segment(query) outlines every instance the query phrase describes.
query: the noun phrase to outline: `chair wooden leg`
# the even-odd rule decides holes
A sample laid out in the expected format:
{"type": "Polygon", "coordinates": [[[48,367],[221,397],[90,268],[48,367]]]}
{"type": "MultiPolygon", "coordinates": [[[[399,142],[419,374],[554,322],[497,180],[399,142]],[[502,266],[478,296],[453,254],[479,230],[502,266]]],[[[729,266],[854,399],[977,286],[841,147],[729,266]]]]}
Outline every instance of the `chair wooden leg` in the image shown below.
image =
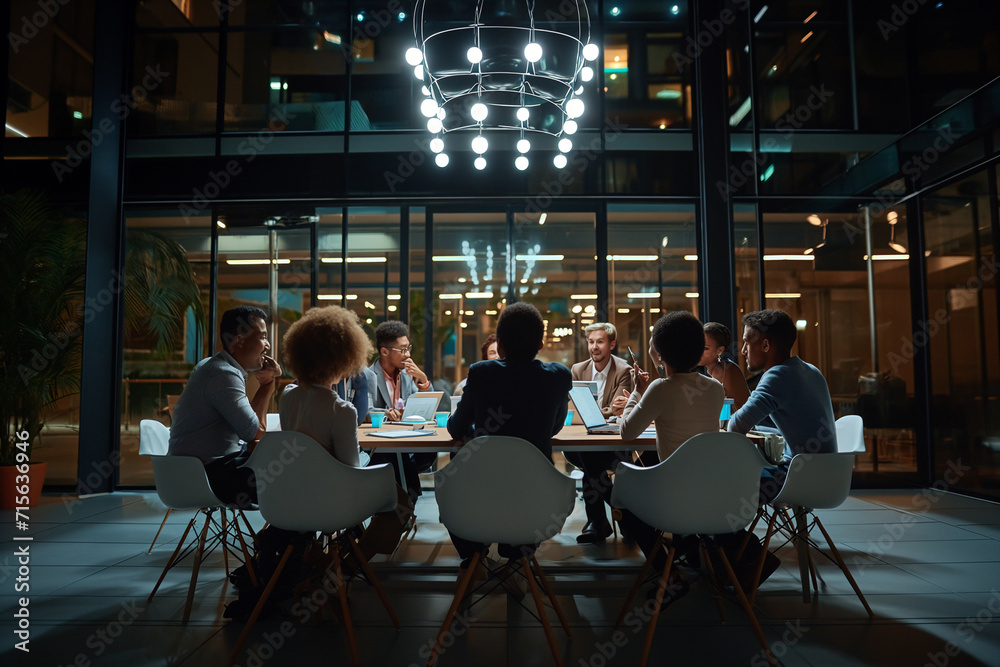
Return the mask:
{"type": "Polygon", "coordinates": [[[444,638],[447,634],[460,604],[473,578],[475,571],[484,555],[480,552],[476,552],[473,556],[469,566],[466,570],[459,582],[458,588],[437,636],[427,663],[427,667],[433,667],[439,654],[444,638]]]}
{"type": "MultiPolygon", "coordinates": [[[[567,620],[556,598],[548,580],[534,555],[531,555],[531,562],[535,569],[541,582],[542,586],[552,605],[566,634],[571,637],[572,633],[567,620]]],[[[525,576],[531,576],[530,570],[525,576]]]]}
{"type": "Polygon", "coordinates": [[[242,529],[239,523],[238,517],[242,516],[245,522],[246,520],[241,511],[234,509],[234,519],[231,525],[234,527],[244,558],[244,562],[248,572],[251,582],[254,587],[258,587],[258,581],[252,557],[245,542],[242,529]]]}
{"type": "Polygon", "coordinates": [[[184,545],[186,538],[198,516],[197,513],[189,522],[179,542],[177,547],[166,564],[162,572],[151,593],[147,599],[147,603],[151,601],[157,591],[169,569],[171,568],[184,545]]]}
{"type": "Polygon", "coordinates": [[[222,549],[224,563],[224,567],[226,576],[225,583],[228,583],[229,570],[228,559],[228,537],[229,523],[227,520],[227,508],[222,507],[220,511],[221,517],[222,549]]]}
{"type": "Polygon", "coordinates": [[[618,508],[611,508],[611,521],[615,539],[618,539],[618,528],[620,521],[622,517],[622,511],[618,508]]]}
{"type": "Polygon", "coordinates": [[[824,536],[840,568],[851,585],[864,607],[870,618],[874,618],[874,615],[868,603],[852,575],[846,565],[839,551],[825,529],[818,517],[816,517],[816,524],[820,529],[824,536]]]}
{"type": "Polygon", "coordinates": [[[819,594],[819,587],[817,579],[817,568],[814,563],[810,550],[807,542],[807,547],[805,551],[807,556],[807,562],[812,584],[812,589],[815,594],[819,594]]]}
{"type": "Polygon", "coordinates": [[[655,599],[655,603],[647,630],[644,645],[643,652],[639,663],[640,667],[644,667],[647,661],[656,627],[660,611],[660,607],[663,599],[673,561],[675,551],[672,546],[668,552],[667,561],[662,572],[655,599]]]}
{"type": "Polygon", "coordinates": [[[258,602],[246,623],[244,629],[239,638],[230,656],[229,663],[231,665],[235,664],[237,658],[241,652],[250,632],[269,598],[284,568],[294,549],[293,545],[288,545],[283,553],[275,570],[262,593],[258,602]]]}
{"type": "Polygon", "coordinates": [[[744,610],[748,617],[760,643],[764,650],[766,658],[771,665],[777,664],[766,639],[746,596],[743,591],[729,562],[722,548],[717,546],[717,552],[722,563],[744,610]]]}
{"type": "MultiPolygon", "coordinates": [[[[645,561],[629,592],[614,626],[616,630],[620,627],[635,595],[642,583],[649,569],[652,558],[650,555],[645,561]]],[[[653,554],[658,553],[662,546],[664,534],[660,533],[652,551],[653,554]]]]}
{"type": "MultiPolygon", "coordinates": [[[[702,562],[705,566],[711,582],[716,582],[717,579],[713,564],[708,552],[708,548],[703,539],[699,536],[701,552],[702,552],[702,562]]],[[[720,618],[720,622],[725,622],[725,611],[723,605],[722,597],[717,585],[712,584],[712,592],[716,603],[720,618]]]]}
{"type": "Polygon", "coordinates": [[[338,591],[344,623],[348,638],[353,664],[358,665],[360,661],[356,637],[354,631],[353,623],[348,604],[346,592],[346,582],[342,570],[339,554],[337,549],[331,550],[336,578],[338,583],[338,591]]]}
{"type": "Polygon", "coordinates": [[[811,596],[809,585],[808,560],[808,547],[806,527],[806,512],[805,508],[799,507],[795,507],[794,511],[795,529],[795,544],[798,555],[798,560],[802,590],[802,594],[803,602],[807,603],[810,602],[811,596]]]}
{"type": "Polygon", "coordinates": [[[211,519],[211,510],[205,511],[205,522],[199,540],[198,546],[194,555],[191,579],[188,594],[182,619],[182,623],[186,624],[188,622],[193,603],[193,599],[201,563],[204,556],[204,549],[208,530],[211,519]]]}
{"type": "Polygon", "coordinates": [[[736,556],[736,560],[739,561],[742,557],[745,549],[754,533],[755,528],[765,512],[764,507],[759,508],[755,517],[751,525],[750,525],[738,551],[736,556]]]}
{"type": "Polygon", "coordinates": [[[170,515],[173,510],[168,508],[159,528],[151,544],[147,553],[151,553],[152,550],[166,522],[170,515]]]}
{"type": "Polygon", "coordinates": [[[774,532],[774,528],[778,513],[774,512],[769,521],[762,550],[757,564],[751,590],[749,592],[749,605],[753,605],[759,584],[764,562],[768,552],[769,544],[774,532]]]}
{"type": "Polygon", "coordinates": [[[395,612],[379,580],[375,575],[368,562],[363,556],[354,537],[347,533],[347,540],[353,555],[355,559],[364,571],[370,583],[374,587],[379,598],[383,604],[397,630],[401,630],[401,625],[395,612]]]}
{"type": "Polygon", "coordinates": [[[246,526],[246,529],[252,540],[256,540],[257,534],[253,529],[251,525],[244,514],[243,510],[237,509],[233,512],[241,518],[246,526]]]}
{"type": "Polygon", "coordinates": [[[554,658],[558,667],[562,667],[563,664],[559,648],[555,640],[553,632],[544,607],[544,603],[542,599],[537,585],[532,574],[531,567],[527,558],[522,556],[521,561],[523,572],[526,576],[529,589],[533,599],[547,639],[554,658]]]}

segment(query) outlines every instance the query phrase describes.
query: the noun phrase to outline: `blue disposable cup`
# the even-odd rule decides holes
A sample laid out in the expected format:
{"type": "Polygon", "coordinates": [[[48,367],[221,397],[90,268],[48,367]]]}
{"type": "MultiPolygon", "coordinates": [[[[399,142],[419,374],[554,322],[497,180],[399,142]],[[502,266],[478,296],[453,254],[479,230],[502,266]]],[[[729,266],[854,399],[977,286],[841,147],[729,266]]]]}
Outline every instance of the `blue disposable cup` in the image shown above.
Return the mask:
{"type": "Polygon", "coordinates": [[[568,410],[564,424],[564,425],[568,426],[571,425],[573,418],[574,414],[574,410],[568,410]]]}
{"type": "Polygon", "coordinates": [[[449,416],[449,412],[435,412],[435,422],[438,427],[446,427],[449,416]]]}
{"type": "Polygon", "coordinates": [[[379,428],[383,425],[385,417],[385,412],[374,412],[373,410],[370,414],[372,424],[374,428],[379,428]]]}

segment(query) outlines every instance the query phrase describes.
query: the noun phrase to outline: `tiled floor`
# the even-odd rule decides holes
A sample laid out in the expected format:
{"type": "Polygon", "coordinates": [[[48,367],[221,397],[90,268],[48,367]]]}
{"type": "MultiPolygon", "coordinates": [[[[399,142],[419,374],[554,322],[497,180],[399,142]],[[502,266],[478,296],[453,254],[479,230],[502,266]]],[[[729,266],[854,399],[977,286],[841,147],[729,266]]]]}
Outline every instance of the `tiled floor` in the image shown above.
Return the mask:
{"type": "MultiPolygon", "coordinates": [[[[762,587],[755,606],[764,631],[782,665],[1000,665],[1000,504],[929,491],[856,491],[841,508],[820,513],[876,614],[870,621],[844,578],[830,562],[819,563],[826,590],[810,604],[803,603],[794,553],[782,550],[783,565],[762,587]]],[[[0,614],[3,618],[3,665],[223,665],[243,626],[221,618],[225,604],[234,594],[223,582],[222,557],[212,556],[202,568],[191,620],[185,627],[180,621],[191,568],[186,564],[170,573],[152,603],[145,601],[191,513],[172,514],[152,554],[145,553],[165,512],[154,493],[118,493],[79,501],[74,497],[44,496],[42,506],[31,508],[29,531],[16,530],[13,511],[0,511],[0,614]],[[30,655],[14,650],[13,613],[18,607],[16,548],[30,544],[30,655]],[[12,541],[15,534],[34,536],[30,543],[12,541]]],[[[358,582],[349,588],[363,665],[396,666],[422,665],[450,601],[458,560],[437,515],[432,492],[418,503],[419,528],[389,562],[379,561],[378,570],[403,627],[397,633],[370,587],[358,582]]],[[[602,546],[578,547],[574,540],[584,520],[580,504],[564,531],[538,553],[569,619],[573,637],[567,637],[551,614],[565,666],[637,665],[645,629],[641,605],[616,635],[612,626],[641,559],[614,539],[602,546]]],[[[670,607],[661,618],[653,642],[650,664],[766,664],[747,620],[733,599],[725,599],[726,623],[721,623],[706,580],[694,579],[690,594],[670,607]]],[[[440,666],[554,665],[540,623],[505,595],[490,595],[472,608],[447,641],[440,666]]],[[[344,629],[335,623],[277,614],[258,624],[240,665],[350,664],[344,629]]]]}

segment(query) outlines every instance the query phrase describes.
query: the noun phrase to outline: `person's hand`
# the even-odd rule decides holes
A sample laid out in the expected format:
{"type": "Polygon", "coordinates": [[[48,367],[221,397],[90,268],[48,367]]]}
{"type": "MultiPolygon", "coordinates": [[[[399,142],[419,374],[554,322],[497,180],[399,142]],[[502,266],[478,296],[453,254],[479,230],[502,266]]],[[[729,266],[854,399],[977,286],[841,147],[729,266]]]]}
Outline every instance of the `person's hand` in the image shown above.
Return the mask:
{"type": "Polygon", "coordinates": [[[634,364],[631,372],[635,390],[640,394],[644,393],[649,384],[650,373],[644,371],[636,364],[634,364]]]}
{"type": "Polygon", "coordinates": [[[418,385],[427,383],[428,381],[427,375],[423,372],[411,358],[407,358],[404,362],[404,369],[406,372],[418,385]]]}
{"type": "Polygon", "coordinates": [[[627,390],[623,390],[625,394],[614,398],[611,405],[612,413],[616,416],[621,416],[628,401],[630,394],[627,390]]]}
{"type": "Polygon", "coordinates": [[[272,357],[265,355],[263,365],[259,370],[255,372],[255,376],[258,382],[261,386],[267,385],[281,375],[281,369],[278,363],[272,357]]]}
{"type": "Polygon", "coordinates": [[[386,413],[386,419],[389,421],[399,421],[402,415],[402,411],[397,409],[389,409],[386,413]]]}

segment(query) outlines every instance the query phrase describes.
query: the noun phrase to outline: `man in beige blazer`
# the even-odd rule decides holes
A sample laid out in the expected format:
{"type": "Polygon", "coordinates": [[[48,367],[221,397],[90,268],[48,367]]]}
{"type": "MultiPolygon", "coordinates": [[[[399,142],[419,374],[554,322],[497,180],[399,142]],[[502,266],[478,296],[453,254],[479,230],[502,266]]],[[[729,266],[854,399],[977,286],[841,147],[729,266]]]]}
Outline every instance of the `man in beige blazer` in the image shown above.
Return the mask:
{"type": "MultiPolygon", "coordinates": [[[[597,381],[599,403],[605,418],[621,413],[622,409],[613,407],[615,397],[623,397],[633,389],[629,363],[611,353],[616,347],[617,331],[614,325],[609,323],[593,323],[585,328],[590,359],[573,365],[571,369],[573,381],[597,381]]],[[[565,453],[567,460],[583,471],[583,497],[588,520],[582,532],[577,538],[578,543],[588,544],[603,543],[612,530],[606,514],[605,503],[610,504],[611,480],[606,471],[628,456],[628,452],[602,451],[565,453]]]]}

